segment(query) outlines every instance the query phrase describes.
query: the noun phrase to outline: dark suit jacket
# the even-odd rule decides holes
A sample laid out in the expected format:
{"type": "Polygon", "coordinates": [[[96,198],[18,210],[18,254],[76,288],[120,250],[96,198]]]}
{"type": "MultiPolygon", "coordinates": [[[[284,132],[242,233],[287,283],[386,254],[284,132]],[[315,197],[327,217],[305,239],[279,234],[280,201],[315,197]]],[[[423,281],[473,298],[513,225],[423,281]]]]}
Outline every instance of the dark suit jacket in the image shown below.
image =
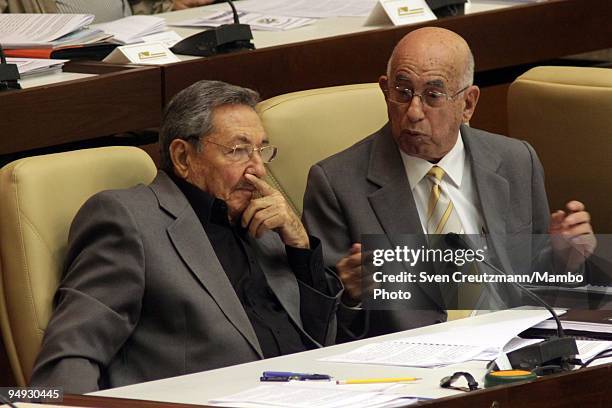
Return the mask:
{"type": "MultiPolygon", "coordinates": [[[[320,237],[323,243],[325,263],[333,267],[346,253],[353,242],[361,242],[361,234],[423,234],[422,228],[401,157],[387,125],[379,131],[345,150],[318,163],[311,168],[305,193],[303,218],[309,232],[320,237]]],[[[530,266],[528,257],[513,256],[505,237],[514,235],[545,234],[548,228],[549,212],[544,185],[543,169],[532,147],[526,142],[462,126],[461,133],[470,160],[484,219],[488,233],[500,237],[492,243],[497,265],[508,271],[523,271],[530,266]]],[[[392,332],[431,324],[445,320],[446,314],[435,295],[427,292],[420,297],[421,310],[377,311],[370,316],[370,327],[365,331],[370,335],[392,332]]],[[[356,312],[343,309],[341,323],[345,326],[353,325],[356,312]]],[[[351,326],[358,332],[360,325],[351,326]]]]}
{"type": "MultiPolygon", "coordinates": [[[[79,211],[71,227],[66,272],[57,294],[57,307],[49,323],[31,381],[33,385],[64,386],[64,392],[78,393],[92,391],[101,387],[114,387],[242,363],[263,358],[255,332],[195,213],[185,197],[165,173],[161,171],[150,186],[140,185],[130,189],[102,192],[89,199],[79,211]]],[[[252,242],[269,285],[301,332],[315,345],[333,343],[335,336],[335,314],[341,285],[335,276],[330,282],[330,297],[297,281],[287,262],[284,245],[276,233],[271,232],[252,242]],[[304,304],[315,307],[300,308],[304,304]]]]}

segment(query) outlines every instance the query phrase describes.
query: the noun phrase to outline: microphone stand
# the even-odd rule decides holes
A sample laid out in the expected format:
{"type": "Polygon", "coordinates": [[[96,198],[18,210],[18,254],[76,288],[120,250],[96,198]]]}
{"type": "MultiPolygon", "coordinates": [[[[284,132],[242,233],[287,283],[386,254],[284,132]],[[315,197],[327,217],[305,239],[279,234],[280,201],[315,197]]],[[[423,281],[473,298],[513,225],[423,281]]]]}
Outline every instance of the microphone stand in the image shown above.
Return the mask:
{"type": "Polygon", "coordinates": [[[11,64],[7,63],[5,55],[2,47],[0,44],[0,91],[15,90],[22,89],[18,81],[20,79],[20,75],[16,64],[11,64]]]}
{"type": "Polygon", "coordinates": [[[210,56],[244,50],[252,50],[256,48],[251,41],[253,37],[249,24],[241,24],[239,20],[239,16],[234,4],[231,0],[226,0],[232,9],[234,22],[233,24],[225,24],[218,27],[209,29],[186,38],[173,46],[170,50],[176,54],[202,56],[210,56]]]}
{"type": "MultiPolygon", "coordinates": [[[[560,320],[553,308],[540,297],[528,289],[518,282],[511,282],[536,302],[541,305],[552,315],[557,327],[557,336],[551,337],[540,343],[524,347],[508,354],[508,359],[514,368],[531,370],[536,369],[543,371],[540,375],[549,374],[559,370],[568,371],[572,368],[571,361],[578,352],[576,341],[574,338],[565,336],[560,320]]],[[[460,235],[453,233],[448,233],[445,237],[446,243],[451,247],[457,249],[468,249],[473,250],[472,246],[460,235]]],[[[483,263],[497,273],[503,275],[508,276],[509,274],[497,267],[487,260],[483,258],[483,263]]]]}

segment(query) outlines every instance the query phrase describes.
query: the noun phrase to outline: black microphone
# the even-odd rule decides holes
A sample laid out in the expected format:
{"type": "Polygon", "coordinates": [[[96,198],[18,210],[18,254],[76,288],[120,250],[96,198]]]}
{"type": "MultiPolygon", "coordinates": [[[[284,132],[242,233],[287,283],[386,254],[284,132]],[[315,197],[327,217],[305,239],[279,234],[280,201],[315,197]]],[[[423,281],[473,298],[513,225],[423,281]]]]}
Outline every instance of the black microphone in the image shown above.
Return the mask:
{"type": "Polygon", "coordinates": [[[253,37],[249,24],[240,24],[238,13],[232,1],[226,0],[232,9],[234,22],[233,24],[226,24],[200,32],[182,40],[169,49],[177,54],[200,56],[210,56],[244,50],[252,50],[256,48],[251,41],[253,37]]]}
{"type": "MultiPolygon", "coordinates": [[[[564,370],[571,370],[569,362],[578,352],[575,339],[570,337],[565,336],[560,320],[554,309],[541,298],[518,282],[512,280],[512,283],[519,288],[533,300],[545,307],[552,314],[557,326],[557,335],[547,339],[543,342],[524,347],[508,354],[508,358],[514,368],[527,369],[531,370],[538,367],[553,366],[557,366],[564,370]]],[[[472,246],[461,235],[453,233],[448,233],[445,237],[445,241],[451,248],[474,250],[472,246]]],[[[509,274],[494,265],[486,259],[480,261],[497,273],[503,275],[508,276],[509,274]]]]}
{"type": "Polygon", "coordinates": [[[5,55],[2,47],[0,44],[0,91],[10,90],[15,89],[22,89],[18,81],[20,79],[20,75],[16,64],[11,64],[7,63],[5,55]]]}

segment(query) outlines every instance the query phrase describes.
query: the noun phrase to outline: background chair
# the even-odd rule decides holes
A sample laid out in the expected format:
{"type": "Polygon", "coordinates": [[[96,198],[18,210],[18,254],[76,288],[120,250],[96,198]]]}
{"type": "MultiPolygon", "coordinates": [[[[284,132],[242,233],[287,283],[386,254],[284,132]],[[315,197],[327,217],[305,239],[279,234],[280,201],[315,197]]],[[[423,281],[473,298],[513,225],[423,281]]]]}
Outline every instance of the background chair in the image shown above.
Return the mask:
{"type": "Polygon", "coordinates": [[[21,386],[27,385],[52,309],[52,301],[62,273],[69,228],[74,216],[83,203],[93,194],[106,189],[125,188],[141,183],[150,183],[156,174],[155,164],[143,150],[132,147],[105,147],[21,159],[7,165],[0,170],[0,321],[4,341],[16,382],[21,386]]]}
{"type": "Polygon", "coordinates": [[[541,160],[546,174],[546,185],[551,209],[562,208],[569,199],[577,199],[584,202],[591,213],[596,233],[612,233],[611,197],[612,189],[612,69],[602,68],[541,66],[534,68],[517,78],[510,87],[508,95],[509,136],[527,140],[533,145],[541,160]]]}
{"type": "Polygon", "coordinates": [[[384,97],[377,83],[369,83],[316,89],[285,94],[261,102],[257,107],[271,143],[279,147],[279,156],[267,166],[269,181],[284,194],[299,215],[302,211],[302,204],[308,172],[311,166],[317,162],[352,145],[382,127],[387,121],[387,113],[384,97]]]}

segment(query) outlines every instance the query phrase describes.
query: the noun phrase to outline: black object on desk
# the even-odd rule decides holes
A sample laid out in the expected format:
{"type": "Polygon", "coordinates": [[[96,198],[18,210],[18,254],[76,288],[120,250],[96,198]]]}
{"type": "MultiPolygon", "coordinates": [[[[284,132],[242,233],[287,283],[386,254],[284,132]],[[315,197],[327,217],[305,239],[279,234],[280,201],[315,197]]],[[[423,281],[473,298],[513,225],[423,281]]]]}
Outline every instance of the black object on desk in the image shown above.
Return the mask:
{"type": "Polygon", "coordinates": [[[253,38],[249,24],[240,24],[238,14],[234,5],[231,0],[227,0],[232,9],[234,18],[234,23],[224,25],[195,34],[179,42],[172,47],[171,51],[177,54],[200,56],[210,56],[244,50],[251,50],[256,48],[251,41],[253,38]]]}
{"type": "Polygon", "coordinates": [[[16,64],[11,64],[7,63],[3,50],[0,44],[0,91],[15,89],[22,89],[18,81],[20,79],[20,75],[16,64]]]}

